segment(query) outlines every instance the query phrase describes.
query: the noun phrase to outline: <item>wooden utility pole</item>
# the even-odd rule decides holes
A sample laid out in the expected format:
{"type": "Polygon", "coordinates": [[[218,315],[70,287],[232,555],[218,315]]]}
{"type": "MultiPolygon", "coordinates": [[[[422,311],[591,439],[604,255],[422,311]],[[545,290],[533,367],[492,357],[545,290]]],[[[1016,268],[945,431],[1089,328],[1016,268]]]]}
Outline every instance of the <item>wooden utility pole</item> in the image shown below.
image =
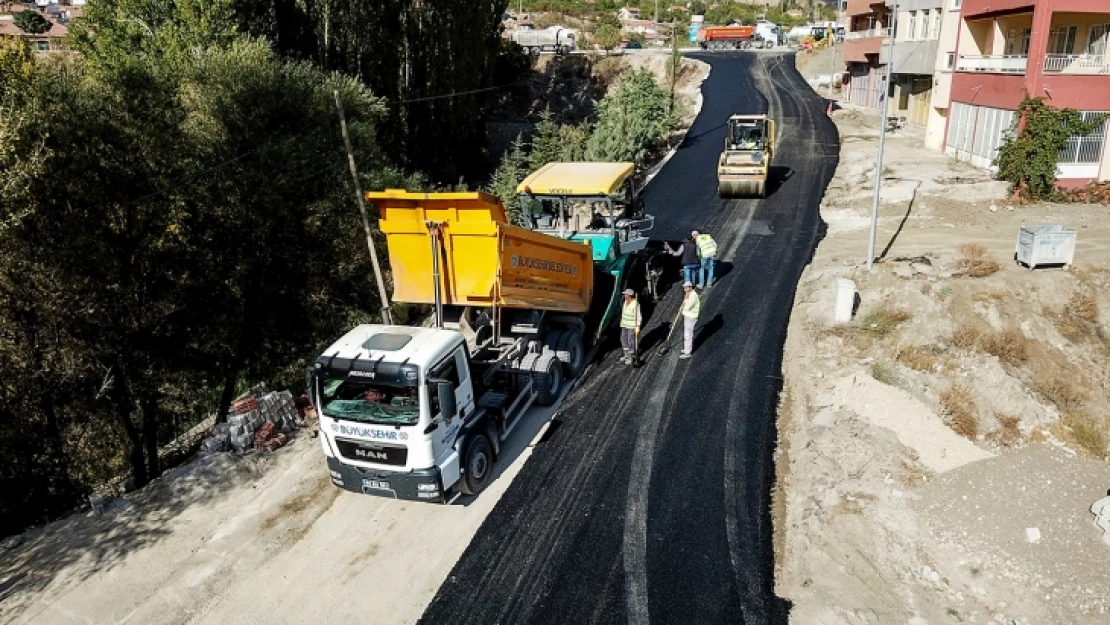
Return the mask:
{"type": "Polygon", "coordinates": [[[335,89],[334,94],[350,169],[356,194],[357,203],[360,211],[369,252],[374,270],[380,298],[382,304],[381,313],[383,322],[389,325],[393,324],[388,296],[385,289],[384,282],[368,218],[363,195],[359,181],[357,171],[341,101],[339,91],[335,89]]]}

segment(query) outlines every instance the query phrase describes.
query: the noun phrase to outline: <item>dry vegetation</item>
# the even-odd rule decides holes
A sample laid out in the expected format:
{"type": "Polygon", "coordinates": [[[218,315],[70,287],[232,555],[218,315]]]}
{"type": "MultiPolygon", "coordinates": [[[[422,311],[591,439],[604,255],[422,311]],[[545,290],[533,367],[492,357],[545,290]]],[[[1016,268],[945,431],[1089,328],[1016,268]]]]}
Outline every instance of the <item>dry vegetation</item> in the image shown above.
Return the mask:
{"type": "Polygon", "coordinates": [[[979,431],[978,412],[976,405],[969,389],[962,385],[956,384],[940,392],[939,399],[946,418],[950,426],[957,433],[973,441],[977,436],[979,431]]]}
{"type": "Polygon", "coordinates": [[[893,369],[885,363],[880,361],[877,361],[871,364],[870,373],[874,379],[882,383],[893,386],[898,386],[898,379],[893,369]]]}
{"type": "Polygon", "coordinates": [[[996,414],[996,419],[999,423],[999,428],[987,434],[987,439],[992,441],[1004,448],[1012,448],[1018,446],[1021,442],[1023,437],[1019,427],[1020,417],[1012,415],[1000,414],[996,414]]]}
{"type": "Polygon", "coordinates": [[[972,322],[964,321],[956,328],[950,338],[951,344],[955,347],[966,350],[978,350],[994,356],[1004,363],[1014,366],[1022,365],[1029,358],[1030,341],[1018,328],[1011,328],[1001,332],[987,328],[985,329],[972,322]]]}
{"type": "Polygon", "coordinates": [[[975,278],[987,277],[997,272],[1000,268],[999,262],[982,245],[975,243],[966,243],[958,246],[957,251],[959,255],[958,263],[960,270],[964,275],[975,278]]]}
{"type": "Polygon", "coordinates": [[[913,346],[901,346],[896,351],[896,361],[914,370],[929,373],[933,373],[938,371],[940,364],[939,350],[932,346],[927,347],[913,346]]]}

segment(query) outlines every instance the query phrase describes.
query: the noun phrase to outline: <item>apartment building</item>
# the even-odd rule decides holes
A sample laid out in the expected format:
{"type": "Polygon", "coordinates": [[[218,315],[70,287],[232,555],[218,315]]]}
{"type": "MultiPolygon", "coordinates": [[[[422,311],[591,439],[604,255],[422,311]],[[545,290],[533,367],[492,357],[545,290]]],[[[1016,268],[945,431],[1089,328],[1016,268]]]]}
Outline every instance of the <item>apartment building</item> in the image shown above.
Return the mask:
{"type": "MultiPolygon", "coordinates": [[[[943,24],[945,0],[900,0],[896,3],[888,0],[888,7],[895,11],[893,61],[891,65],[891,79],[889,116],[905,117],[909,123],[926,127],[932,110],[934,79],[937,55],[943,24]]],[[[880,50],[878,62],[884,72],[891,53],[889,45],[885,41],[880,50]]]]}
{"type": "Polygon", "coordinates": [[[927,122],[924,143],[929,149],[940,150],[945,149],[945,142],[951,96],[952,79],[955,70],[956,46],[960,25],[961,0],[945,0],[940,10],[942,16],[933,74],[933,83],[930,109],[927,122]]]}
{"type": "Polygon", "coordinates": [[[848,25],[842,52],[846,68],[847,78],[843,95],[847,101],[863,106],[876,107],[881,106],[883,86],[885,76],[880,61],[880,54],[884,40],[888,35],[892,15],[884,0],[847,0],[845,12],[848,25]]]}
{"type": "MultiPolygon", "coordinates": [[[[962,0],[958,29],[945,140],[945,152],[983,167],[990,167],[1007,131],[1015,124],[1018,106],[1025,96],[1043,97],[1051,107],[1079,109],[1088,120],[1110,109],[1110,0],[962,0]]],[[[1093,133],[1072,137],[1060,155],[1058,175],[1061,186],[1081,186],[1092,180],[1110,180],[1110,157],[1106,122],[1093,133]]]]}

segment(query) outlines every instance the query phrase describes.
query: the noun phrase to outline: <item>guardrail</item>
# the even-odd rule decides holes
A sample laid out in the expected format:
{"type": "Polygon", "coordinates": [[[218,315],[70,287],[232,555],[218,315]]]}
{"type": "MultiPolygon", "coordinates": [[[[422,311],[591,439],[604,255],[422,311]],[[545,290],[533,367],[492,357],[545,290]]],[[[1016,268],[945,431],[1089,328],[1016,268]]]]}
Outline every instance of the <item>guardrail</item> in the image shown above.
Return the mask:
{"type": "Polygon", "coordinates": [[[845,40],[857,40],[878,37],[884,37],[888,36],[889,30],[888,28],[878,28],[861,31],[848,32],[844,37],[845,40]]]}
{"type": "Polygon", "coordinates": [[[1110,74],[1110,55],[1087,55],[1049,54],[1045,56],[1044,67],[1044,72],[1086,74],[1110,74]]]}
{"type": "Polygon", "coordinates": [[[956,71],[971,72],[1017,74],[1025,74],[1028,60],[1027,55],[1006,55],[984,56],[960,55],[956,67],[956,71]]]}

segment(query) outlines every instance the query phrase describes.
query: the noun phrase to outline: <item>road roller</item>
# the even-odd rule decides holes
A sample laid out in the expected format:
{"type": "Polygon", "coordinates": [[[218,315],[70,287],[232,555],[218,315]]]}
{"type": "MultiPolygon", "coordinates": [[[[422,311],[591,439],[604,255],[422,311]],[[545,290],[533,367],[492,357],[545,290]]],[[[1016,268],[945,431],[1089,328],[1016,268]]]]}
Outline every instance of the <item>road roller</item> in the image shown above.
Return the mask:
{"type": "Polygon", "coordinates": [[[720,156],[718,166],[718,191],[720,197],[765,197],[771,162],[775,146],[775,122],[766,115],[737,115],[731,115],[727,123],[727,132],[724,149],[720,156]]]}

